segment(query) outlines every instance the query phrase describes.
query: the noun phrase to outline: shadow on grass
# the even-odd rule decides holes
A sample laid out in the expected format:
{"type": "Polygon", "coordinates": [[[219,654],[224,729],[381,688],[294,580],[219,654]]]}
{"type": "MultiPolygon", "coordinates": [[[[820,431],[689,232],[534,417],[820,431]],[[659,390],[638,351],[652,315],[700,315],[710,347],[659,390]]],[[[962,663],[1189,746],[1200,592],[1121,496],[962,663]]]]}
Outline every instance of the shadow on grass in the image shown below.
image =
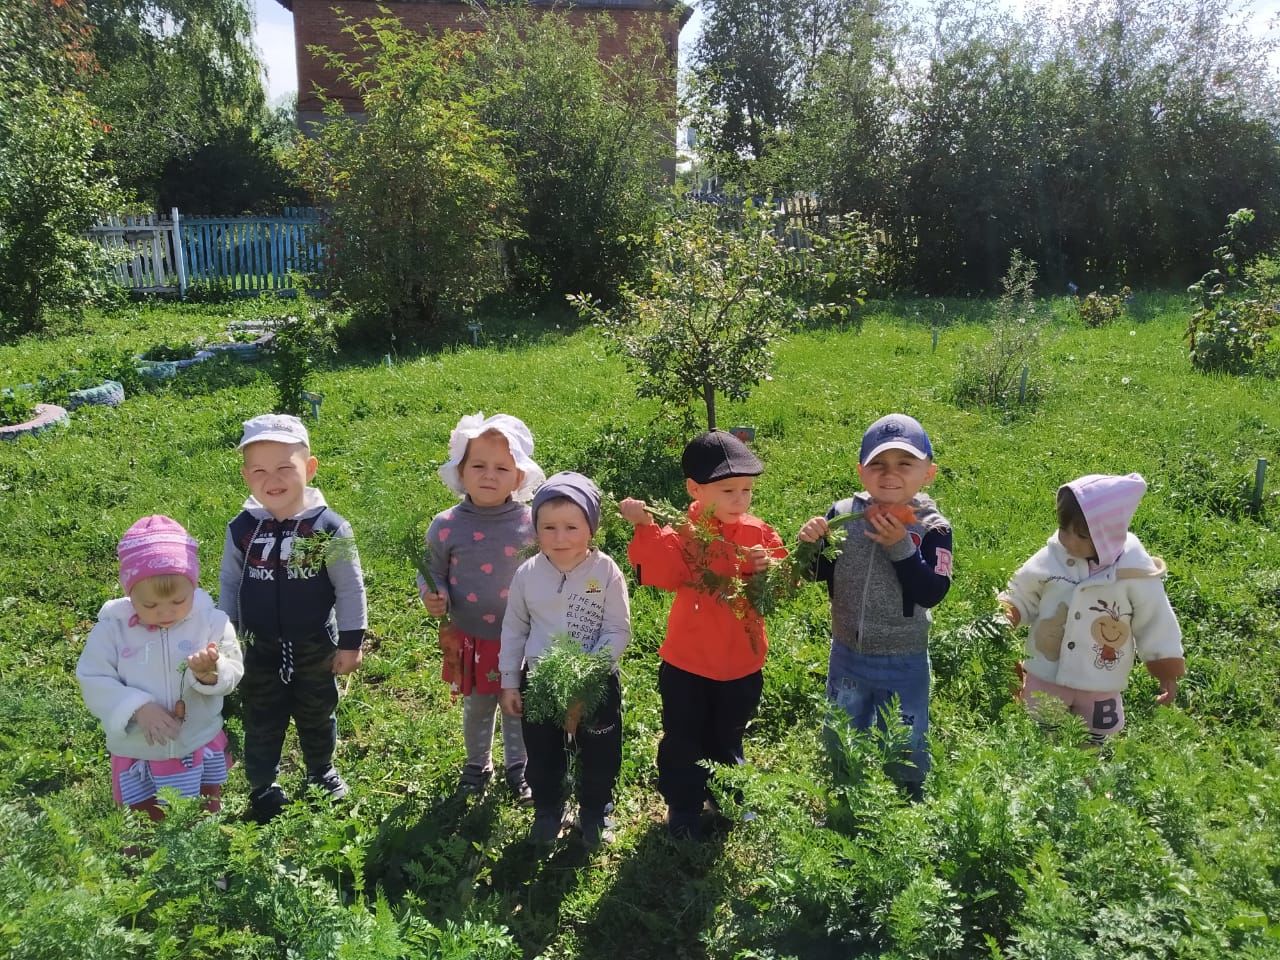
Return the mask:
{"type": "Polygon", "coordinates": [[[664,824],[652,823],[616,869],[611,887],[598,899],[593,917],[578,934],[582,960],[614,960],[619,957],[642,959],[699,958],[707,955],[700,936],[714,920],[715,912],[728,893],[728,875],[722,867],[724,834],[714,833],[703,843],[670,840],[664,824]]]}
{"type": "Polygon", "coordinates": [[[497,822],[499,797],[493,791],[476,802],[457,792],[438,798],[424,810],[418,800],[408,800],[396,807],[383,821],[367,853],[364,871],[367,890],[381,887],[389,901],[396,903],[411,893],[420,900],[427,919],[435,925],[460,918],[474,888],[475,876],[482,866],[484,845],[497,822]]]}

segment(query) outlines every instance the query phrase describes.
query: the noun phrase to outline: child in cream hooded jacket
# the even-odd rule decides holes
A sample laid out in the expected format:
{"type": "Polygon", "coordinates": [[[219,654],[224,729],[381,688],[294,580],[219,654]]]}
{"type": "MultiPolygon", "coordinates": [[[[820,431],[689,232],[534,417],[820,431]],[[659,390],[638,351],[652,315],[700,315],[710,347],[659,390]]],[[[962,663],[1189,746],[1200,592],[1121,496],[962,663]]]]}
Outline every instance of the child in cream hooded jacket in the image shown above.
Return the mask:
{"type": "Polygon", "coordinates": [[[1173,703],[1179,678],[1185,671],[1180,627],[1163,588],[1167,569],[1162,559],[1150,555],[1128,527],[1147,485],[1135,472],[1126,476],[1086,475],[1058,489],[1058,528],[1043,548],[1018,569],[999,598],[1012,625],[1027,624],[1022,697],[1030,703],[1032,693],[1052,696],[1083,717],[1095,742],[1120,731],[1124,724],[1122,694],[1135,661],[1140,660],[1160,684],[1159,704],[1173,703]]]}

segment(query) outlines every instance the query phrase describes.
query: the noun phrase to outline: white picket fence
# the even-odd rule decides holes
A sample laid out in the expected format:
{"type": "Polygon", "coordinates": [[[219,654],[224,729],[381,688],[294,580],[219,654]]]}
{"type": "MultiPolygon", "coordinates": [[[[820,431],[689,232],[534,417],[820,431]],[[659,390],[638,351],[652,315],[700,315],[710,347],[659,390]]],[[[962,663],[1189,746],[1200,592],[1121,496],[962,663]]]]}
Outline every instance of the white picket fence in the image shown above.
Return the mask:
{"type": "Polygon", "coordinates": [[[91,228],[89,234],[111,254],[113,275],[120,286],[141,293],[169,293],[185,297],[193,283],[245,294],[295,288],[295,275],[315,273],[323,259],[323,248],[316,236],[320,215],[312,208],[287,208],[279,217],[184,217],[173,207],[168,217],[155,215],[117,216],[91,228]]]}

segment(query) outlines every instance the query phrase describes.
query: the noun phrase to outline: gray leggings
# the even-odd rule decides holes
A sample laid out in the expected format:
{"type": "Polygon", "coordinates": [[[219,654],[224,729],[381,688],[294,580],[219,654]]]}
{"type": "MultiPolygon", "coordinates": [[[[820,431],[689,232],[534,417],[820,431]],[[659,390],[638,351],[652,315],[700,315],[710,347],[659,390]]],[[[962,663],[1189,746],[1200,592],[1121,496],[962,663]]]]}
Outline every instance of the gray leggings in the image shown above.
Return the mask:
{"type": "MultiPolygon", "coordinates": [[[[499,695],[473,693],[463,698],[463,732],[468,766],[486,770],[492,768],[492,745],[494,730],[494,717],[498,707],[499,695]]],[[[527,762],[520,717],[511,717],[503,714],[501,723],[504,765],[508,768],[527,762]]]]}

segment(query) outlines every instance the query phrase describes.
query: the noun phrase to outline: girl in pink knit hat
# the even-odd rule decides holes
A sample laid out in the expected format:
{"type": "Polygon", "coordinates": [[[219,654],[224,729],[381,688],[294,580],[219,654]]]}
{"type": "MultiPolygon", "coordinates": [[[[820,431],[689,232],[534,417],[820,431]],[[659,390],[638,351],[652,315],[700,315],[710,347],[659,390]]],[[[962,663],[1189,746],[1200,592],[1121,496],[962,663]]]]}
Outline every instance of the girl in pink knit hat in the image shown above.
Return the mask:
{"type": "Polygon", "coordinates": [[[197,544],[179,523],[165,516],[152,515],[132,525],[119,543],[120,583],[126,595],[103,604],[75,670],[88,708],[104,724],[114,799],[159,821],[164,815],[157,796],[161,788],[170,787],[187,797],[204,796],[206,809],[217,811],[230,763],[221,713],[224,695],[234,688],[244,673],[241,652],[229,620],[198,585],[197,544]]]}
{"type": "Polygon", "coordinates": [[[1163,587],[1167,569],[1163,560],[1150,555],[1128,526],[1147,487],[1143,478],[1134,472],[1125,476],[1088,474],[1060,487],[1056,499],[1058,527],[1045,546],[1017,570],[999,599],[1012,626],[1028,625],[1021,695],[1033,712],[1044,697],[1060,701],[1072,713],[1081,716],[1094,744],[1121,731],[1125,720],[1122,694],[1133,666],[1140,661],[1159,684],[1158,704],[1173,704],[1179,680],[1185,669],[1180,628],[1163,587]]]}

